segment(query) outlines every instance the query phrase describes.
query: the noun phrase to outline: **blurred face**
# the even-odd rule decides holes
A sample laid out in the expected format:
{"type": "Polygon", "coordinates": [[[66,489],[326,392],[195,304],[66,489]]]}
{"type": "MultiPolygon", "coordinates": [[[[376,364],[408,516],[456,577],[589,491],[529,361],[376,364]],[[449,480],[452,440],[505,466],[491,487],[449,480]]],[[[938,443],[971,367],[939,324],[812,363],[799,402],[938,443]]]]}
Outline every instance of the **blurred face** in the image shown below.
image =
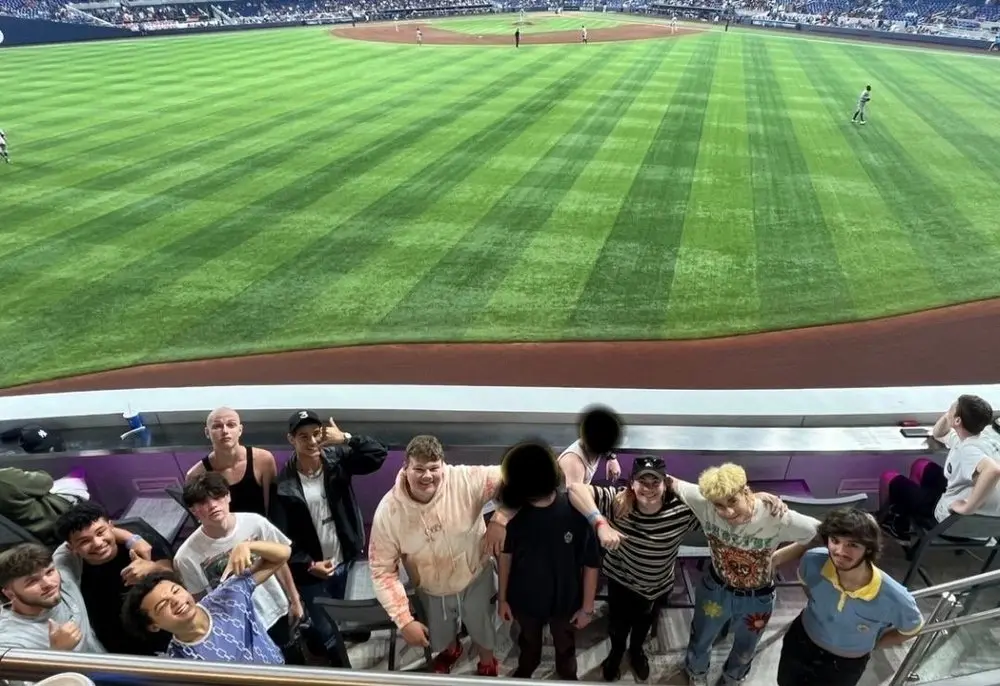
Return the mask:
{"type": "Polygon", "coordinates": [[[211,413],[206,424],[206,435],[211,441],[213,445],[222,448],[232,448],[239,444],[243,426],[237,413],[228,409],[211,413]]]}
{"type": "Polygon", "coordinates": [[[30,610],[44,610],[53,608],[58,604],[61,598],[61,578],[55,566],[51,564],[34,573],[14,580],[4,588],[4,595],[14,603],[30,610]]]}
{"type": "Polygon", "coordinates": [[[734,525],[746,524],[752,517],[755,501],[751,493],[748,488],[744,488],[742,491],[728,498],[712,501],[718,515],[727,522],[734,525]]]}
{"type": "Polygon", "coordinates": [[[70,535],[67,542],[71,551],[88,563],[93,565],[102,564],[114,558],[118,551],[117,544],[114,538],[111,523],[102,518],[83,529],[70,535]]]}
{"type": "Polygon", "coordinates": [[[193,596],[180,585],[170,581],[162,581],[148,593],[141,603],[141,607],[151,619],[150,631],[162,629],[172,633],[177,633],[187,626],[197,615],[197,604],[193,596]]]}
{"type": "Polygon", "coordinates": [[[427,502],[432,499],[440,485],[442,479],[444,462],[440,460],[430,461],[418,461],[414,459],[408,459],[404,471],[408,487],[413,498],[419,502],[427,502]]]}
{"type": "Polygon", "coordinates": [[[665,484],[663,479],[654,475],[646,474],[637,479],[632,482],[632,489],[635,495],[637,504],[647,509],[655,507],[658,508],[662,505],[665,489],[665,484]]]}
{"type": "Polygon", "coordinates": [[[845,537],[830,537],[827,543],[830,558],[836,568],[841,571],[849,571],[854,569],[864,563],[866,550],[863,545],[853,539],[845,537]]]}
{"type": "Polygon", "coordinates": [[[308,424],[298,428],[294,434],[288,434],[288,441],[293,447],[297,455],[301,457],[312,458],[318,457],[321,452],[320,444],[322,440],[322,426],[318,424],[308,424]]]}
{"type": "Polygon", "coordinates": [[[191,506],[191,510],[200,523],[221,525],[225,523],[230,514],[230,495],[219,498],[209,498],[191,506]]]}

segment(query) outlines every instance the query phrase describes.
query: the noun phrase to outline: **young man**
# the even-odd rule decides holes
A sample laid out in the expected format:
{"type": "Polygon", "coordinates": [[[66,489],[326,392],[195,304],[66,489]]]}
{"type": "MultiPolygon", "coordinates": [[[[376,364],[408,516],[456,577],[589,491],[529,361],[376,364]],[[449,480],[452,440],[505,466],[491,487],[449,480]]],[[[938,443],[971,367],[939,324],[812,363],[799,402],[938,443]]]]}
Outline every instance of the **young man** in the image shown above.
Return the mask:
{"type": "Polygon", "coordinates": [[[860,124],[864,125],[866,123],[865,118],[865,110],[867,105],[871,98],[871,85],[866,85],[865,89],[864,89],[859,97],[856,110],[852,118],[852,122],[857,122],[860,116],[860,124]]]}
{"type": "Polygon", "coordinates": [[[167,643],[160,635],[136,637],[122,629],[121,611],[124,594],[130,586],[149,574],[172,571],[172,556],[170,544],[145,522],[138,520],[113,525],[102,507],[94,502],[84,502],[75,506],[59,517],[56,528],[59,538],[65,542],[53,553],[56,566],[67,571],[68,578],[78,582],[94,634],[108,652],[118,654],[151,655],[165,651],[167,643]],[[139,557],[134,544],[144,540],[150,547],[149,560],[139,557]]]}
{"type": "Polygon", "coordinates": [[[0,589],[5,601],[10,601],[10,610],[0,613],[0,647],[39,650],[47,649],[91,653],[105,653],[105,649],[92,630],[87,609],[80,590],[68,570],[57,568],[50,550],[38,544],[24,542],[0,554],[0,589]]]}
{"type": "Polygon", "coordinates": [[[211,591],[199,602],[182,586],[179,579],[171,573],[158,573],[147,576],[127,593],[123,608],[123,623],[135,632],[154,632],[162,630],[172,635],[166,652],[171,657],[220,662],[234,662],[284,665],[282,652],[269,636],[255,609],[253,595],[257,586],[265,582],[288,561],[291,550],[287,545],[265,541],[239,542],[231,552],[219,586],[211,591]]]}
{"type": "MultiPolygon", "coordinates": [[[[241,542],[266,541],[290,546],[290,540],[268,520],[258,514],[246,512],[230,513],[230,492],[228,483],[221,473],[209,472],[195,476],[185,484],[183,495],[185,504],[194,514],[201,526],[181,545],[174,561],[174,565],[184,587],[197,597],[219,586],[232,550],[241,542]]],[[[290,641],[292,627],[303,618],[304,613],[300,597],[287,564],[282,564],[274,575],[258,585],[253,594],[254,604],[261,622],[271,638],[279,647],[286,647],[290,641]]]]}
{"type": "Polygon", "coordinates": [[[830,512],[819,526],[819,534],[826,547],[807,551],[799,564],[799,579],[804,584],[808,598],[807,607],[793,622],[783,641],[777,678],[778,686],[856,686],[865,671],[872,652],[877,649],[901,644],[917,633],[923,625],[923,619],[914,598],[907,589],[875,566],[881,545],[879,525],[871,515],[856,509],[845,508],[830,512]]]}
{"type": "Polygon", "coordinates": [[[991,425],[995,431],[1000,431],[1000,426],[993,418],[993,408],[981,397],[962,394],[933,427],[933,437],[948,447],[949,451],[944,468],[932,462],[923,462],[919,482],[894,472],[887,472],[881,476],[881,492],[882,504],[879,518],[887,532],[896,538],[908,541],[913,519],[944,521],[952,514],[980,514],[1000,517],[1000,466],[995,446],[981,434],[991,425]]]}
{"type": "Polygon", "coordinates": [[[32,534],[46,545],[56,546],[62,542],[56,534],[56,524],[58,517],[77,503],[89,500],[89,494],[82,470],[73,472],[57,480],[45,471],[28,471],[12,467],[0,468],[0,513],[32,534]]]}
{"type": "Polygon", "coordinates": [[[332,420],[325,427],[315,412],[301,410],[290,416],[287,439],[295,450],[275,482],[275,499],[271,504],[271,519],[292,542],[293,553],[289,565],[314,630],[330,651],[343,656],[339,633],[315,601],[320,597],[343,599],[350,565],[360,557],[365,546],[365,533],[361,511],[352,488],[352,477],[373,473],[381,467],[387,455],[387,448],[375,439],[342,431],[332,420]]]}
{"type": "Polygon", "coordinates": [[[441,444],[434,436],[419,435],[409,442],[404,465],[392,490],[384,496],[375,512],[369,558],[377,597],[410,645],[429,646],[437,654],[431,666],[435,673],[448,673],[463,652],[457,635],[463,622],[477,649],[479,676],[498,676],[498,664],[494,655],[497,628],[493,604],[496,585],[489,547],[483,543],[489,529],[491,538],[502,539],[505,513],[495,513],[488,526],[484,523],[483,508],[494,498],[501,479],[500,466],[447,466],[441,444]],[[411,580],[415,584],[428,626],[414,619],[398,570],[403,562],[411,580]]]}
{"type": "Polygon", "coordinates": [[[734,643],[723,670],[723,683],[727,686],[739,684],[749,672],[756,647],[771,616],[775,595],[773,569],[801,555],[816,535],[818,520],[788,510],[775,496],[755,493],[749,488],[745,471],[735,463],[707,469],[701,474],[697,486],[674,478],[671,485],[676,495],[691,508],[701,523],[711,548],[712,564],[696,591],[695,608],[685,666],[692,686],[706,686],[712,646],[723,627],[731,622],[734,643]],[[778,546],[784,542],[795,543],[776,553],[778,546]]]}
{"type": "Polygon", "coordinates": [[[603,457],[606,461],[606,475],[608,480],[613,483],[621,476],[621,467],[613,451],[619,444],[621,437],[621,420],[610,408],[596,407],[584,412],[578,421],[579,439],[566,448],[558,457],[558,465],[563,475],[565,485],[577,483],[590,484],[595,476],[598,464],[603,457]]]}
{"type": "Polygon", "coordinates": [[[512,676],[516,678],[531,678],[541,661],[544,625],[548,624],[554,643],[556,673],[561,680],[578,680],[574,630],[585,628],[593,618],[600,563],[600,555],[596,537],[585,517],[573,508],[565,491],[559,489],[561,476],[553,454],[547,445],[526,443],[514,447],[505,455],[502,466],[504,478],[498,500],[509,510],[519,510],[508,524],[499,573],[498,614],[505,621],[516,619],[520,626],[518,666],[512,676]]]}
{"type": "Polygon", "coordinates": [[[700,524],[692,511],[667,488],[668,479],[662,459],[653,455],[634,459],[630,486],[626,488],[601,487],[573,484],[569,490],[571,503],[592,523],[602,546],[607,549],[602,567],[608,580],[608,597],[611,651],[601,667],[605,681],[619,679],[621,662],[628,642],[631,668],[637,680],[645,681],[650,675],[649,662],[643,647],[659,609],[673,589],[676,558],[684,536],[700,524]]]}
{"type": "Polygon", "coordinates": [[[206,421],[205,433],[212,443],[212,451],[188,471],[187,478],[210,472],[217,472],[224,476],[229,485],[230,509],[234,512],[248,512],[267,517],[271,485],[276,477],[276,463],[273,454],[266,450],[242,445],[240,439],[244,430],[238,413],[226,406],[212,410],[206,421]]]}

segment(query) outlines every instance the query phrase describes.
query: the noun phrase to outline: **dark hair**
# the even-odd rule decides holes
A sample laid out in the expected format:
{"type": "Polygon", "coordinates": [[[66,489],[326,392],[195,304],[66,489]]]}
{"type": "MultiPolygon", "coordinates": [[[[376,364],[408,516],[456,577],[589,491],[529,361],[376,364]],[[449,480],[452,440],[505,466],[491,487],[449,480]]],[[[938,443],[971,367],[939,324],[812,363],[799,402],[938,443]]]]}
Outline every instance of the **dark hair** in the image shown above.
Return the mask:
{"type": "Polygon", "coordinates": [[[516,509],[526,506],[530,501],[545,497],[556,491],[564,481],[563,474],[557,463],[555,455],[550,447],[542,441],[533,440],[516,444],[507,450],[502,461],[502,482],[497,495],[497,500],[506,507],[516,509]]]}
{"type": "Polygon", "coordinates": [[[14,580],[23,577],[36,573],[52,564],[53,559],[52,552],[45,546],[35,543],[23,543],[14,546],[0,554],[0,587],[6,586],[14,580]]]}
{"type": "Polygon", "coordinates": [[[121,614],[121,624],[129,632],[138,637],[145,638],[149,636],[149,629],[153,621],[151,616],[142,608],[142,604],[147,595],[158,585],[162,582],[174,583],[182,586],[180,579],[174,572],[155,572],[144,577],[128,590],[123,599],[121,614]]]}
{"type": "Polygon", "coordinates": [[[818,527],[818,534],[826,545],[832,537],[851,539],[865,548],[865,559],[872,564],[877,560],[880,554],[882,545],[882,536],[880,528],[876,520],[871,514],[856,508],[840,508],[828,512],[818,527]]]}
{"type": "Polygon", "coordinates": [[[621,438],[622,430],[622,420],[611,408],[600,406],[595,406],[585,410],[579,421],[579,434],[588,453],[594,456],[605,454],[617,448],[621,438]]]}
{"type": "Polygon", "coordinates": [[[184,484],[182,498],[188,508],[211,499],[222,498],[230,494],[230,487],[224,476],[217,472],[207,472],[194,475],[184,484]]]}
{"type": "Polygon", "coordinates": [[[70,536],[83,530],[101,519],[109,520],[107,513],[102,506],[92,501],[85,501],[75,505],[58,517],[55,528],[57,539],[61,541],[68,541],[70,536]]]}
{"type": "Polygon", "coordinates": [[[962,427],[971,434],[978,435],[988,426],[992,426],[995,431],[1000,432],[1000,424],[993,416],[993,409],[987,401],[980,397],[973,395],[966,394],[960,396],[957,401],[955,414],[961,421],[962,427]]]}

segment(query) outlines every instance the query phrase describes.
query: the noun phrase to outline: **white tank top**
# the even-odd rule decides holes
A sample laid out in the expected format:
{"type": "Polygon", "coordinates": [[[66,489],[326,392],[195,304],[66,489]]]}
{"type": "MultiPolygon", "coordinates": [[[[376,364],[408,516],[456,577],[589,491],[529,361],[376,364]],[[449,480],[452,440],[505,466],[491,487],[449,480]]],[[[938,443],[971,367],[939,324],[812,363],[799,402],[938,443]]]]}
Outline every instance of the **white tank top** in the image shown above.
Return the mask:
{"type": "Polygon", "coordinates": [[[563,451],[557,460],[561,463],[565,456],[572,454],[570,459],[581,460],[585,470],[584,477],[584,483],[590,485],[595,475],[598,463],[600,458],[592,462],[587,459],[586,452],[583,448],[580,440],[577,440],[563,451]]]}

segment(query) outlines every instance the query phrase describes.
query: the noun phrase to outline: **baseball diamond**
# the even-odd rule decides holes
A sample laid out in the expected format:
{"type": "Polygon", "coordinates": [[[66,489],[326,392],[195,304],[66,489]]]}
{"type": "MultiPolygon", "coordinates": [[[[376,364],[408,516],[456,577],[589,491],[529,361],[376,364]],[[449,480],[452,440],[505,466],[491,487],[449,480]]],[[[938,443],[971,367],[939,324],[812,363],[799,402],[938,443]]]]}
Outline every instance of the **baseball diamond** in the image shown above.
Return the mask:
{"type": "MultiPolygon", "coordinates": [[[[659,23],[641,40],[601,41],[606,32],[636,31],[634,17],[595,14],[569,17],[533,16],[515,50],[513,15],[423,20],[423,45],[417,45],[415,24],[399,23],[400,41],[357,40],[351,29],[312,27],[9,49],[0,52],[4,94],[0,118],[12,164],[0,164],[0,387],[144,363],[370,343],[601,341],[696,339],[873,319],[999,296],[1000,64],[995,55],[849,42],[702,24],[674,31],[659,23]],[[867,84],[872,86],[863,125],[850,119],[867,84]],[[573,37],[562,45],[533,39],[561,32],[573,37]]],[[[392,22],[377,30],[397,34],[392,22]]]]}

